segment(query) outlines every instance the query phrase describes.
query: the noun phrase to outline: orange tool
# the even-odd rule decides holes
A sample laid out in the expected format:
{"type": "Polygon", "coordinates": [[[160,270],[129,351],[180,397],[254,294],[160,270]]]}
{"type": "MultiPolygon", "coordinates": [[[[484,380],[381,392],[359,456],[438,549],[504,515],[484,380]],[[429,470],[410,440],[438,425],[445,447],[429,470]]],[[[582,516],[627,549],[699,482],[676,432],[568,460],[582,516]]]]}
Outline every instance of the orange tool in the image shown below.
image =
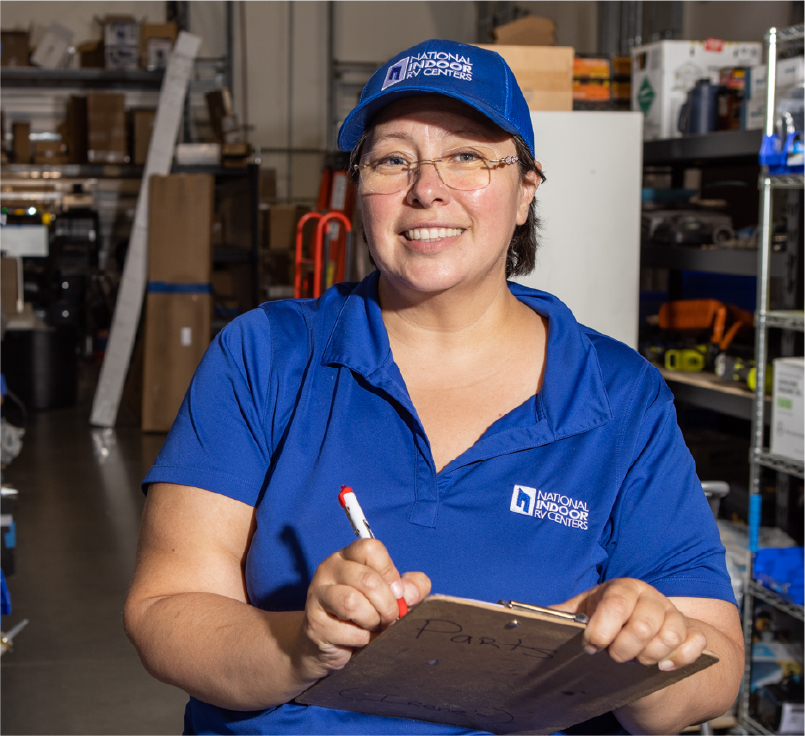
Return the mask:
{"type": "Polygon", "coordinates": [[[659,314],[659,326],[663,329],[686,331],[699,331],[712,329],[711,343],[716,344],[721,351],[726,350],[742,327],[754,325],[754,315],[733,305],[727,305],[715,299],[703,299],[699,300],[682,300],[667,302],[661,306],[659,314]],[[726,330],[728,316],[732,321],[731,326],[726,330]]]}

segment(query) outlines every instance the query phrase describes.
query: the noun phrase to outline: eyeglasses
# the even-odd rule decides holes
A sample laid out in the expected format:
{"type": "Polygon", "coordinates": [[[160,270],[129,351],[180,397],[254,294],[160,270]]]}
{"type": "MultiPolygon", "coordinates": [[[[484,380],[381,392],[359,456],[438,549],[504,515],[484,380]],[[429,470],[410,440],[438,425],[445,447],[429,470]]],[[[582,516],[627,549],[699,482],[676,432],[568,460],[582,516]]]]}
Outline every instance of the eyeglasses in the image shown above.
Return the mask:
{"type": "Polygon", "coordinates": [[[519,160],[517,156],[509,156],[499,159],[491,159],[474,152],[460,152],[449,157],[431,160],[407,161],[404,156],[397,154],[389,155],[375,162],[353,166],[354,170],[360,173],[361,188],[365,193],[380,194],[392,194],[409,188],[418,175],[422,164],[433,164],[440,179],[449,188],[464,191],[470,191],[482,189],[490,185],[492,169],[515,163],[519,160]]]}

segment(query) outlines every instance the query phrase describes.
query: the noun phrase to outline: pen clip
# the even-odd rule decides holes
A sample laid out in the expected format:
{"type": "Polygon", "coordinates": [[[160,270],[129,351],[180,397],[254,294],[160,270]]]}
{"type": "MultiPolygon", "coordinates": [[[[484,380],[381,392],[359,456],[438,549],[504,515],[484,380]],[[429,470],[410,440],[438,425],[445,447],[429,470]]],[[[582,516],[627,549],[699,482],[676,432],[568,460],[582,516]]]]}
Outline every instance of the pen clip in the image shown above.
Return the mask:
{"type": "Polygon", "coordinates": [[[569,612],[561,611],[531,604],[519,602],[511,600],[507,601],[499,599],[498,603],[506,608],[543,614],[564,620],[584,624],[589,623],[589,618],[586,614],[580,613],[576,614],[569,612]]]}

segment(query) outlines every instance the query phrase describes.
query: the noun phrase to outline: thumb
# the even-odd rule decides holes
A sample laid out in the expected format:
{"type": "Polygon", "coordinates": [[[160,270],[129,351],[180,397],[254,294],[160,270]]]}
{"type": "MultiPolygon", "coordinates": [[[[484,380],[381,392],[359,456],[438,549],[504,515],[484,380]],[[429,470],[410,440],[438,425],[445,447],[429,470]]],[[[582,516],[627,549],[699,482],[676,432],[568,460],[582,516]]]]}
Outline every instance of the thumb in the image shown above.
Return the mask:
{"type": "Polygon", "coordinates": [[[593,589],[581,593],[573,597],[562,603],[548,606],[547,607],[555,610],[572,613],[587,613],[587,604],[593,589]]]}
{"type": "Polygon", "coordinates": [[[431,581],[424,573],[418,572],[406,572],[400,577],[404,587],[404,597],[408,606],[413,606],[420,602],[430,594],[431,588],[431,581]]]}

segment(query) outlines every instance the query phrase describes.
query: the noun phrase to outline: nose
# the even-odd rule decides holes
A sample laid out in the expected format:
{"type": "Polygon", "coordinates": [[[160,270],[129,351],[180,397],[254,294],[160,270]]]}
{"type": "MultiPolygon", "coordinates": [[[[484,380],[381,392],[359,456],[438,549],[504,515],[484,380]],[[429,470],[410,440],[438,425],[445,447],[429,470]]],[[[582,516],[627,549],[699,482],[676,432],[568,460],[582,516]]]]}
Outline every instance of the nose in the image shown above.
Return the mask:
{"type": "Polygon", "coordinates": [[[430,206],[433,202],[444,200],[447,187],[442,180],[436,162],[425,160],[420,162],[413,175],[414,179],[407,196],[409,204],[418,204],[425,207],[430,206]]]}

